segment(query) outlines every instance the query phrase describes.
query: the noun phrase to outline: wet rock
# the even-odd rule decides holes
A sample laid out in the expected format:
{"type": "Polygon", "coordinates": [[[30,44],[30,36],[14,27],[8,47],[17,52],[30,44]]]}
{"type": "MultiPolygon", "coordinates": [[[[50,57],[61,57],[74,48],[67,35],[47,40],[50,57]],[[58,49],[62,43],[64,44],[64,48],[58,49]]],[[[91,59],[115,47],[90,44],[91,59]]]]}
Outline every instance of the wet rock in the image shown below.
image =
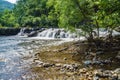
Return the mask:
{"type": "Polygon", "coordinates": [[[105,65],[111,63],[111,60],[87,60],[83,62],[85,66],[94,65],[105,65]]]}
{"type": "Polygon", "coordinates": [[[33,62],[37,62],[38,61],[39,63],[39,58],[35,58],[34,57],[33,62]]]}
{"type": "Polygon", "coordinates": [[[93,80],[93,78],[92,77],[88,77],[88,80],[93,80]]]}
{"type": "Polygon", "coordinates": [[[91,65],[92,63],[92,61],[91,60],[87,60],[83,62],[85,66],[91,65]]]}
{"type": "Polygon", "coordinates": [[[57,67],[61,67],[63,65],[59,63],[58,63],[54,65],[57,67]]]}
{"type": "Polygon", "coordinates": [[[90,52],[89,54],[92,56],[96,56],[96,53],[90,52]]]}
{"type": "Polygon", "coordinates": [[[97,51],[96,54],[99,55],[104,54],[104,52],[102,51],[97,51]]]}
{"type": "Polygon", "coordinates": [[[19,31],[18,36],[22,36],[33,37],[37,35],[39,31],[40,32],[44,30],[45,29],[39,28],[21,28],[20,33],[19,31]]]}
{"type": "Polygon", "coordinates": [[[41,66],[45,63],[39,60],[34,61],[39,65],[41,65],[41,66]]]}
{"type": "Polygon", "coordinates": [[[64,60],[67,60],[67,58],[64,58],[64,60]]]}
{"type": "Polygon", "coordinates": [[[120,74],[120,68],[118,68],[114,70],[115,73],[120,74]]]}
{"type": "Polygon", "coordinates": [[[68,49],[68,47],[66,47],[57,51],[60,52],[64,51],[68,49]]]}
{"type": "Polygon", "coordinates": [[[70,72],[66,72],[66,74],[70,76],[74,74],[75,73],[70,72]]]}
{"type": "Polygon", "coordinates": [[[87,71],[87,69],[85,68],[81,69],[79,69],[79,73],[86,73],[87,71]]]}
{"type": "Polygon", "coordinates": [[[102,78],[106,78],[110,80],[119,80],[119,78],[118,74],[110,70],[103,70],[105,71],[101,70],[96,70],[95,72],[94,70],[95,77],[102,78]]]}
{"type": "Polygon", "coordinates": [[[114,75],[111,75],[110,79],[111,77],[111,80],[119,80],[118,77],[118,75],[116,74],[112,74],[114,75]]]}
{"type": "Polygon", "coordinates": [[[120,51],[119,51],[116,57],[116,59],[119,59],[120,61],[120,51]]]}
{"type": "Polygon", "coordinates": [[[76,71],[74,70],[78,69],[79,65],[75,64],[65,64],[61,67],[63,68],[71,71],[76,71]]]}
{"type": "Polygon", "coordinates": [[[103,63],[100,61],[93,61],[93,63],[91,64],[96,65],[101,65],[103,63]]]}
{"type": "Polygon", "coordinates": [[[118,80],[120,80],[120,74],[118,74],[118,80]]]}
{"type": "Polygon", "coordinates": [[[112,76],[112,75],[111,71],[107,70],[103,72],[102,75],[104,77],[108,77],[112,76]]]}
{"type": "Polygon", "coordinates": [[[99,77],[95,76],[94,75],[93,80],[99,80],[99,77]]]}
{"type": "Polygon", "coordinates": [[[37,33],[37,31],[33,31],[29,33],[28,36],[28,37],[32,37],[37,36],[38,31],[37,33]]]}
{"type": "Polygon", "coordinates": [[[81,64],[73,64],[71,65],[75,68],[73,69],[78,69],[80,65],[81,64]]]}
{"type": "Polygon", "coordinates": [[[68,64],[64,64],[63,67],[64,68],[68,69],[73,68],[72,66],[68,64]]]}
{"type": "Polygon", "coordinates": [[[55,64],[46,63],[43,63],[43,67],[46,68],[51,67],[55,64]]]}

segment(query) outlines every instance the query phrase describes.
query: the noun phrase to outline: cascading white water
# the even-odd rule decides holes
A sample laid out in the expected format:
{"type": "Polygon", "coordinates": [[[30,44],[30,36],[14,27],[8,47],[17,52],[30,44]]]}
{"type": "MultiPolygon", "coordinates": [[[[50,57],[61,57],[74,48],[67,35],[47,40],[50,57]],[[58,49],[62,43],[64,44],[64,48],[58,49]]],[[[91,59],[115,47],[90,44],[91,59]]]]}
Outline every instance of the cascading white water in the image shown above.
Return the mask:
{"type": "Polygon", "coordinates": [[[18,34],[18,36],[23,36],[24,32],[24,28],[22,28],[18,34]]]}
{"type": "MultiPolygon", "coordinates": [[[[36,37],[42,39],[53,39],[58,38],[62,39],[69,38],[79,38],[79,36],[75,33],[71,33],[70,31],[66,31],[65,29],[56,28],[52,28],[46,29],[45,28],[41,30],[40,28],[39,31],[36,31],[25,28],[22,28],[18,34],[18,36],[27,37],[36,37]],[[37,35],[34,35],[35,34],[37,35]]],[[[77,29],[76,32],[80,32],[81,31],[77,29]]]]}
{"type": "Polygon", "coordinates": [[[49,28],[51,29],[47,29],[39,33],[38,33],[37,37],[50,38],[77,38],[78,37],[77,34],[73,33],[70,33],[70,31],[66,31],[63,29],[57,29],[49,28]]]}

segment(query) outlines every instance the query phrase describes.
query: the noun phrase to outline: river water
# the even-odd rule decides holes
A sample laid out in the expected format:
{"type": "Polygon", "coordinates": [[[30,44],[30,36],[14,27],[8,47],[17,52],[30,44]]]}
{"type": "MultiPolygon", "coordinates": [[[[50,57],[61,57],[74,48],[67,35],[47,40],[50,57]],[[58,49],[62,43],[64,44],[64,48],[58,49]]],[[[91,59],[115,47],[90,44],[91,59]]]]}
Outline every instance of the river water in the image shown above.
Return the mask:
{"type": "Polygon", "coordinates": [[[23,78],[23,76],[27,71],[28,73],[27,69],[31,66],[29,66],[30,62],[29,61],[31,60],[25,60],[23,57],[27,55],[31,55],[36,48],[36,50],[38,49],[44,44],[49,44],[49,41],[43,40],[38,40],[26,38],[19,37],[15,36],[11,36],[7,37],[3,36],[4,37],[0,37],[0,80],[25,80],[27,79],[23,78]]]}
{"type": "Polygon", "coordinates": [[[20,54],[27,53],[27,52],[24,48],[24,47],[18,44],[20,44],[20,43],[28,41],[27,39],[14,36],[7,37],[3,36],[4,37],[0,37],[0,80],[15,80],[19,79],[19,78],[23,72],[24,72],[26,71],[21,69],[23,68],[21,66],[25,64],[23,63],[21,62],[23,62],[21,58],[22,55],[20,54]]]}

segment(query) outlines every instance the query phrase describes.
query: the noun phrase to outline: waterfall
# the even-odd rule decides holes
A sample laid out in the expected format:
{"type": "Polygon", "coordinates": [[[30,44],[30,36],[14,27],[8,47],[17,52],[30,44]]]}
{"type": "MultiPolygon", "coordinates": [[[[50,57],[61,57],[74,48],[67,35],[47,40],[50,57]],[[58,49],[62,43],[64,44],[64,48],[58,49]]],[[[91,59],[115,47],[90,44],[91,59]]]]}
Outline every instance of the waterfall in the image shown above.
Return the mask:
{"type": "Polygon", "coordinates": [[[23,27],[17,35],[19,36],[23,36],[24,34],[24,29],[23,27]]]}
{"type": "Polygon", "coordinates": [[[64,29],[56,28],[50,28],[48,29],[42,28],[35,30],[26,28],[22,28],[18,34],[18,36],[29,37],[34,37],[42,39],[69,39],[67,38],[72,39],[78,38],[76,39],[80,38],[79,39],[82,37],[78,36],[77,32],[78,33],[82,31],[78,29],[75,31],[77,33],[71,33],[71,32],[64,29]]]}
{"type": "Polygon", "coordinates": [[[77,34],[73,33],[69,32],[71,31],[66,31],[63,29],[57,29],[53,28],[55,29],[51,28],[49,29],[47,29],[39,33],[38,33],[37,37],[51,38],[77,38],[78,37],[77,34]]]}
{"type": "MultiPolygon", "coordinates": [[[[71,40],[75,39],[76,40],[85,40],[86,39],[85,36],[81,36],[84,34],[81,29],[75,29],[77,30],[73,33],[69,32],[71,31],[66,31],[65,29],[55,28],[48,28],[50,29],[42,28],[36,28],[38,29],[32,28],[22,28],[18,34],[18,36],[28,37],[32,37],[42,39],[58,39],[71,40]]],[[[103,28],[100,28],[99,32],[99,36],[101,37],[105,37],[109,35],[108,32],[109,31],[103,28]]],[[[113,31],[112,35],[114,36],[119,35],[120,35],[120,32],[118,32],[114,30],[113,31]]],[[[94,31],[96,34],[97,30],[96,29],[92,31],[94,31]]],[[[88,34],[85,35],[88,36],[88,34]]],[[[96,36],[95,34],[94,37],[96,36]]]]}

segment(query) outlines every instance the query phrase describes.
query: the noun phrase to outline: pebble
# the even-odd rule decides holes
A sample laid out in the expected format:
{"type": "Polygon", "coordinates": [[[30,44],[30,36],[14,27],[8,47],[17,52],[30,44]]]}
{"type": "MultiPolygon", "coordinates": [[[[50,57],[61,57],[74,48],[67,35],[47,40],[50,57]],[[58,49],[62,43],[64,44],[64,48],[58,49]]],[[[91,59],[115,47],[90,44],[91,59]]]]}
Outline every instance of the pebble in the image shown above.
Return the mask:
{"type": "Polygon", "coordinates": [[[54,65],[57,67],[61,67],[63,65],[59,63],[58,63],[54,65]]]}
{"type": "Polygon", "coordinates": [[[43,67],[47,68],[50,67],[51,67],[55,64],[45,63],[44,62],[43,67]]]}
{"type": "Polygon", "coordinates": [[[78,71],[81,73],[86,73],[87,71],[87,69],[85,68],[81,69],[78,71]]]}

